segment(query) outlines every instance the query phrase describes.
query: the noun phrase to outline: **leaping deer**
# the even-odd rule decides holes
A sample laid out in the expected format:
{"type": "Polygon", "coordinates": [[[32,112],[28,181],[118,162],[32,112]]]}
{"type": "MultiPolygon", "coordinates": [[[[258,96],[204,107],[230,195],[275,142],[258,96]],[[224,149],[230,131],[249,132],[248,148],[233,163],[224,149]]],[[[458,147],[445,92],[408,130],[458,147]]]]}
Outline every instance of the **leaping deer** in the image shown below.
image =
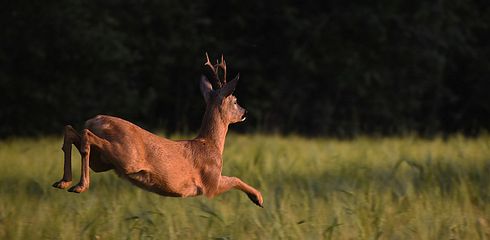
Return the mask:
{"type": "Polygon", "coordinates": [[[80,182],[67,191],[78,193],[86,191],[90,185],[89,167],[96,172],[102,172],[114,169],[118,175],[127,179],[135,185],[146,190],[165,196],[178,197],[191,197],[203,194],[210,198],[234,188],[245,192],[252,202],[261,207],[263,206],[263,199],[261,193],[238,178],[221,175],[223,162],[222,157],[228,125],[245,120],[246,110],[238,105],[236,97],[232,95],[239,79],[239,74],[230,82],[226,83],[226,64],[222,55],[221,62],[212,65],[206,52],[206,61],[205,66],[211,81],[203,74],[201,78],[200,89],[206,104],[206,108],[200,129],[197,137],[191,140],[173,141],[153,134],[125,120],[111,116],[99,115],[85,122],[85,128],[79,133],[70,125],[65,126],[63,144],[62,149],[64,153],[64,171],[62,179],[54,183],[53,187],[64,189],[68,188],[72,182],[71,155],[72,144],[76,146],[81,155],[81,173],[80,182]],[[218,70],[223,69],[223,80],[219,78],[218,70]]]}

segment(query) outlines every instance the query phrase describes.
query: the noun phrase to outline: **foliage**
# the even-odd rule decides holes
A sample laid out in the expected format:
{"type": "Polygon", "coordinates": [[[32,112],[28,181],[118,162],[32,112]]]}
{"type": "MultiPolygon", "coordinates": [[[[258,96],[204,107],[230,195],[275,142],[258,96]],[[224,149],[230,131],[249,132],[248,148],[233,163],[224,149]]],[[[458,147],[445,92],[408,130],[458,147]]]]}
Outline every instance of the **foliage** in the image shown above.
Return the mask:
{"type": "MultiPolygon", "coordinates": [[[[455,136],[445,140],[438,138],[429,141],[414,137],[396,138],[372,138],[360,137],[352,140],[312,139],[291,136],[286,138],[258,135],[233,135],[228,139],[223,174],[239,177],[262,190],[265,209],[257,208],[242,192],[232,191],[212,199],[202,197],[182,199],[162,197],[139,189],[110,172],[91,175],[91,188],[85,193],[75,194],[53,188],[49,185],[62,176],[61,138],[13,139],[0,142],[0,239],[251,239],[490,239],[490,161],[490,136],[484,136],[474,139],[455,136]]],[[[74,154],[74,173],[78,172],[80,159],[78,154],[74,154]]]]}
{"type": "Polygon", "coordinates": [[[197,83],[206,50],[215,58],[222,53],[226,55],[231,73],[242,72],[237,94],[243,105],[249,109],[251,124],[241,129],[322,135],[351,136],[357,134],[394,134],[414,131],[426,135],[442,132],[464,132],[472,135],[490,128],[489,88],[490,49],[487,43],[490,23],[489,6],[483,1],[448,0],[444,1],[379,1],[375,3],[360,1],[329,1],[320,3],[316,1],[259,1],[156,1],[152,0],[132,1],[117,0],[100,2],[75,0],[31,2],[32,1],[6,1],[0,10],[0,100],[0,136],[25,135],[60,132],[64,124],[82,125],[84,120],[100,113],[117,115],[153,128],[184,132],[198,128],[203,107],[197,83]]]}

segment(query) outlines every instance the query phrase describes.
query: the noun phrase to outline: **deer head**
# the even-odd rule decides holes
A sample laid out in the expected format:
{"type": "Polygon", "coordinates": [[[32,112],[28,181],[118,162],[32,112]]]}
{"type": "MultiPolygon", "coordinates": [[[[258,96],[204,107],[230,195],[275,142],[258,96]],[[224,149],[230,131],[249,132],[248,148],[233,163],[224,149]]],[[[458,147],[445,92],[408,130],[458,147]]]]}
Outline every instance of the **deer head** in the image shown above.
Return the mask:
{"type": "Polygon", "coordinates": [[[209,79],[203,74],[201,78],[200,89],[206,103],[206,111],[221,118],[222,122],[226,125],[238,122],[243,122],[246,118],[246,110],[237,104],[237,98],[233,94],[239,79],[239,74],[230,82],[226,82],[226,63],[223,56],[221,58],[221,62],[217,62],[215,65],[211,64],[208,54],[206,52],[206,63],[204,64],[209,77],[209,79]],[[219,76],[219,71],[220,67],[223,71],[223,79],[221,80],[219,76]]]}

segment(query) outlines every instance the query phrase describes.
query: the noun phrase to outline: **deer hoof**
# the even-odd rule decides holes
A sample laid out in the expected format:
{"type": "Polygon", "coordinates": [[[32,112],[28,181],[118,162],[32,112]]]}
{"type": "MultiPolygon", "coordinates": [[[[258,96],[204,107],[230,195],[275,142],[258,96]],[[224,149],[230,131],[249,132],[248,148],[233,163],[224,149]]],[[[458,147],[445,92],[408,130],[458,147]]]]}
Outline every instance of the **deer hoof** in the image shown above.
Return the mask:
{"type": "Polygon", "coordinates": [[[260,193],[256,193],[256,195],[252,194],[247,194],[247,195],[252,202],[254,203],[258,206],[262,208],[263,208],[263,201],[262,197],[260,193]]]}
{"type": "Polygon", "coordinates": [[[59,181],[58,181],[51,185],[53,186],[53,187],[61,189],[65,189],[70,186],[72,182],[71,181],[67,181],[61,180],[59,181]]]}
{"type": "Polygon", "coordinates": [[[80,193],[86,191],[88,187],[86,187],[80,184],[76,184],[78,185],[72,187],[68,190],[69,192],[80,193]]]}

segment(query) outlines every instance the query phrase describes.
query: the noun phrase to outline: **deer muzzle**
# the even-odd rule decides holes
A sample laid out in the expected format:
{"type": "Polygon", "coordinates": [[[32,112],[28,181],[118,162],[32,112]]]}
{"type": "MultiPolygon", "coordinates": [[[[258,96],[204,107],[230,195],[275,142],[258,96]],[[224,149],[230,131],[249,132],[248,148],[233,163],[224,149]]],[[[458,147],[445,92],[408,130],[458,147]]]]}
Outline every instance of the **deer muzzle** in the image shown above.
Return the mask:
{"type": "Polygon", "coordinates": [[[246,120],[247,116],[246,117],[247,113],[247,110],[245,110],[242,116],[240,121],[242,122],[246,120]]]}

